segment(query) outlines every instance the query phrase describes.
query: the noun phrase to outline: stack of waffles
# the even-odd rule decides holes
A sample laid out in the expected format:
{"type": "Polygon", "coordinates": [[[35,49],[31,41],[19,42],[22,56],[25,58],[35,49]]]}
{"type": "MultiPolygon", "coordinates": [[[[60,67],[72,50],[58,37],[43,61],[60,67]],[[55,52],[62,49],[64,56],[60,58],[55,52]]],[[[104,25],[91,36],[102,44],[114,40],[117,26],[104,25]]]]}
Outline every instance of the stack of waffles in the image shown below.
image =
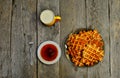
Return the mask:
{"type": "Polygon", "coordinates": [[[101,36],[98,32],[97,30],[90,30],[88,31],[81,31],[77,34],[70,34],[67,40],[67,53],[70,57],[72,62],[77,66],[91,66],[99,62],[100,61],[102,61],[104,54],[103,46],[104,44],[101,36]]]}

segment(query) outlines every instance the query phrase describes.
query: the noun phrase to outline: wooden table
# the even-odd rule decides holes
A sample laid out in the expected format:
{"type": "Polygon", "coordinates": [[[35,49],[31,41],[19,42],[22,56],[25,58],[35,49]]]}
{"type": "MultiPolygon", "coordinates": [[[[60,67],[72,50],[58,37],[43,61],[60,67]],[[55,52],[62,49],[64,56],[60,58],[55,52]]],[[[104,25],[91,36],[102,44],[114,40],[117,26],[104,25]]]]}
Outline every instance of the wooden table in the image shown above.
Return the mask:
{"type": "Polygon", "coordinates": [[[119,61],[120,53],[120,0],[0,0],[0,78],[120,78],[120,59],[119,61]],[[65,39],[70,32],[80,28],[90,28],[88,27],[95,28],[99,31],[102,36],[105,43],[105,55],[104,60],[100,63],[92,67],[87,67],[83,68],[81,67],[76,70],[75,69],[71,63],[67,60],[64,54],[64,43],[65,39]],[[56,64],[50,65],[46,65],[40,62],[37,57],[36,55],[36,51],[41,42],[45,41],[47,40],[52,40],[58,43],[61,47],[62,51],[62,55],[60,59],[56,64]],[[56,23],[55,25],[51,27],[47,27],[42,24],[39,19],[39,14],[45,9],[50,9],[54,11],[56,15],[60,15],[62,18],[61,22],[56,23]],[[31,45],[30,42],[34,42],[31,45]]]}

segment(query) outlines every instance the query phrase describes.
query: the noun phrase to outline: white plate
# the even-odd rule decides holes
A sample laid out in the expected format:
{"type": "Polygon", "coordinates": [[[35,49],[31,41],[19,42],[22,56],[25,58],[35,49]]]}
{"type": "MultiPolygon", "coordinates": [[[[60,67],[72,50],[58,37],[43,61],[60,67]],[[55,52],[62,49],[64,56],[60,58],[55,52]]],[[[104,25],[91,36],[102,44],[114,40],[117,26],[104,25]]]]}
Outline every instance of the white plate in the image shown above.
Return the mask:
{"type": "Polygon", "coordinates": [[[53,41],[46,41],[42,43],[41,43],[39,47],[38,46],[37,55],[39,59],[39,60],[45,64],[53,64],[57,62],[58,61],[59,61],[61,54],[61,49],[59,45],[55,42],[53,41]],[[58,55],[57,56],[54,60],[50,61],[48,61],[42,58],[41,53],[40,53],[43,46],[47,45],[45,44],[51,44],[55,45],[58,51],[58,55]]]}

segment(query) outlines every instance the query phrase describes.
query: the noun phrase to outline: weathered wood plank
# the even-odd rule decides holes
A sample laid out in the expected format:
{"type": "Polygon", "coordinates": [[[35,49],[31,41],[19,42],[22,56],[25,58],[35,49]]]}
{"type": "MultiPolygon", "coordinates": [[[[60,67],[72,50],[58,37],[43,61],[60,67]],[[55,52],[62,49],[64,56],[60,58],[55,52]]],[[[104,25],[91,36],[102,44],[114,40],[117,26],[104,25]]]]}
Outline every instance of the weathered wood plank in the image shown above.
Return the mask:
{"type": "Polygon", "coordinates": [[[83,68],[81,67],[76,69],[72,64],[73,63],[69,63],[71,62],[67,60],[65,54],[65,46],[64,48],[66,38],[68,37],[68,33],[69,35],[72,31],[76,31],[78,29],[82,28],[86,28],[86,19],[85,4],[85,0],[68,0],[70,1],[64,0],[60,0],[60,11],[62,18],[60,29],[61,34],[60,37],[61,43],[62,53],[63,51],[62,56],[60,62],[60,78],[87,78],[87,68],[83,68]]]}
{"type": "Polygon", "coordinates": [[[96,28],[100,33],[103,38],[105,47],[104,50],[105,48],[105,55],[103,61],[96,65],[92,67],[88,68],[88,78],[110,78],[111,69],[110,68],[110,62],[109,58],[110,60],[109,55],[110,55],[109,44],[109,34],[110,36],[109,31],[109,13],[108,4],[108,0],[88,0],[86,1],[87,9],[87,25],[88,29],[91,25],[92,28],[96,28]]]}
{"type": "Polygon", "coordinates": [[[10,40],[11,42],[10,38],[11,24],[11,16],[12,4],[12,0],[7,1],[9,0],[0,0],[0,78],[9,78],[7,77],[11,78],[12,77],[11,74],[11,59],[10,44],[10,40]]]}
{"type": "Polygon", "coordinates": [[[119,61],[120,55],[120,0],[110,0],[109,5],[110,3],[110,44],[111,58],[111,78],[120,78],[120,59],[119,61]]]}
{"type": "MultiPolygon", "coordinates": [[[[48,40],[52,40],[58,43],[59,45],[60,39],[60,24],[58,23],[55,24],[55,26],[49,27],[47,27],[40,22],[39,16],[42,11],[46,9],[54,10],[52,11],[57,15],[59,15],[59,0],[38,0],[38,4],[37,9],[38,13],[37,11],[37,22],[38,26],[37,24],[38,28],[38,44],[39,46],[41,42],[48,40]]],[[[59,62],[55,63],[57,64],[50,65],[46,65],[42,63],[39,61],[38,62],[38,78],[59,78],[59,62]]]]}
{"type": "Polygon", "coordinates": [[[11,47],[12,63],[11,61],[12,69],[12,78],[36,78],[36,0],[14,0],[13,4],[13,8],[12,25],[12,34],[11,39],[12,39],[11,43],[11,47]],[[31,42],[33,42],[33,44],[28,44],[31,42]]]}

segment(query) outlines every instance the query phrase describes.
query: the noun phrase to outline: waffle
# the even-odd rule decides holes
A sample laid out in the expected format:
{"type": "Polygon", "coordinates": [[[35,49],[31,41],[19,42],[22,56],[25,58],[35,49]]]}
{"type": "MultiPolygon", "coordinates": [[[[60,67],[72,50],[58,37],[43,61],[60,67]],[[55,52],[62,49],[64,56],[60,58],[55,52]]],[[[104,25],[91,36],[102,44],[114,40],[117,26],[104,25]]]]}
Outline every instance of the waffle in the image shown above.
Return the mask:
{"type": "Polygon", "coordinates": [[[100,62],[98,61],[102,61],[104,55],[103,44],[104,46],[103,41],[101,35],[99,34],[97,30],[90,30],[88,31],[81,31],[77,34],[70,34],[67,40],[67,48],[68,46],[67,50],[67,54],[71,57],[71,61],[77,66],[90,66],[95,65],[93,64],[100,62]]]}

